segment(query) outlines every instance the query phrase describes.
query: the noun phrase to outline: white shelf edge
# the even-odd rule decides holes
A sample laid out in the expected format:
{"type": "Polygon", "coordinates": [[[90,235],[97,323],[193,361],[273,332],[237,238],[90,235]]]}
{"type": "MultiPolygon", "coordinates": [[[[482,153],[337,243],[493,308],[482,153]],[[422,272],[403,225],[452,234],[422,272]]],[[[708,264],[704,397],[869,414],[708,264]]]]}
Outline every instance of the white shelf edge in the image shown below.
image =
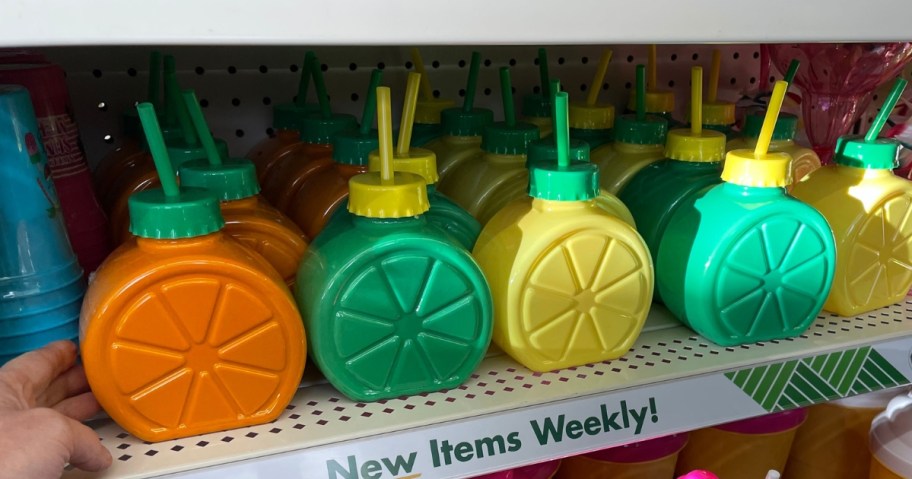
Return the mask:
{"type": "MultiPolygon", "coordinates": [[[[363,405],[343,399],[327,384],[302,389],[282,418],[271,424],[150,445],[129,437],[110,422],[97,429],[116,458],[114,468],[98,476],[72,471],[65,478],[138,478],[162,475],[196,479],[247,478],[264,477],[349,479],[354,476],[328,474],[328,461],[333,460],[347,468],[347,458],[352,455],[363,461],[416,453],[413,473],[424,479],[469,477],[487,472],[760,415],[774,409],[791,407],[787,387],[764,388],[778,393],[762,406],[724,373],[840,353],[845,362],[857,357],[866,370],[884,371],[876,363],[892,365],[894,377],[866,387],[871,390],[908,384],[912,376],[912,301],[853,318],[822,315],[803,337],[731,348],[715,347],[676,323],[660,308],[654,308],[649,327],[625,359],[535,375],[501,354],[486,359],[471,380],[459,389],[363,405]],[[624,400],[630,409],[648,406],[650,397],[655,399],[657,422],[646,421],[638,435],[629,428],[544,446],[538,445],[529,420],[567,414],[566,420],[598,416],[601,403],[614,412],[624,400]],[[469,441],[517,431],[521,449],[472,461],[434,467],[429,440],[469,441]]],[[[858,390],[819,391],[804,399],[807,404],[854,395],[858,390]]],[[[804,373],[781,375],[795,385],[808,376],[804,373]]],[[[769,368],[751,374],[770,374],[769,368]]],[[[854,378],[844,385],[861,384],[854,378]]]]}
{"type": "Polygon", "coordinates": [[[557,7],[548,2],[467,0],[454,4],[448,0],[335,1],[295,0],[270,0],[262,2],[225,2],[214,0],[138,2],[111,0],[73,2],[66,0],[13,0],[5,3],[0,21],[0,46],[135,45],[380,45],[505,44],[698,43],[892,41],[910,38],[907,19],[912,15],[912,3],[905,0],[871,0],[864,2],[841,2],[837,7],[829,0],[772,0],[748,7],[718,0],[630,2],[598,0],[572,0],[557,7]]]}

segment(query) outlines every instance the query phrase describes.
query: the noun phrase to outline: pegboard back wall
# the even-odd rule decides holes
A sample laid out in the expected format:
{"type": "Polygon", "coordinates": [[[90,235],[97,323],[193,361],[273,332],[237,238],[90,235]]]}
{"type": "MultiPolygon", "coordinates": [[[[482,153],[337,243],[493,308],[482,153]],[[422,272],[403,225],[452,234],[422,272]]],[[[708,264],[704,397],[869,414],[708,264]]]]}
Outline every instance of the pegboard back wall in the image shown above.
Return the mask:
{"type": "MultiPolygon", "coordinates": [[[[161,50],[176,56],[180,87],[195,89],[214,134],[228,141],[232,155],[242,156],[271,130],[272,105],[293,101],[306,47],[174,47],[161,50]]],[[[66,68],[72,105],[91,166],[120,143],[121,113],[146,96],[149,47],[64,47],[43,50],[50,60],[66,68]]],[[[524,94],[539,91],[536,47],[481,46],[477,47],[421,47],[421,51],[435,94],[461,103],[472,49],[483,54],[475,105],[494,109],[496,118],[502,118],[498,68],[511,66],[517,109],[524,94]]],[[[375,67],[384,71],[383,83],[392,87],[394,122],[397,118],[408,71],[412,70],[409,47],[322,47],[315,49],[321,63],[334,110],[360,115],[369,75],[375,67]]],[[[735,101],[743,92],[756,90],[759,71],[759,48],[755,45],[710,46],[706,45],[665,45],[658,48],[658,87],[676,91],[678,116],[683,118],[689,102],[690,66],[702,65],[706,82],[713,48],[723,51],[719,90],[720,99],[735,101]]],[[[556,46],[548,48],[550,76],[560,79],[574,101],[586,98],[603,46],[556,46]]],[[[613,56],[599,99],[612,103],[621,111],[629,97],[637,63],[646,63],[647,47],[642,45],[612,46],[613,56]]],[[[311,101],[316,98],[311,87],[311,101]]]]}

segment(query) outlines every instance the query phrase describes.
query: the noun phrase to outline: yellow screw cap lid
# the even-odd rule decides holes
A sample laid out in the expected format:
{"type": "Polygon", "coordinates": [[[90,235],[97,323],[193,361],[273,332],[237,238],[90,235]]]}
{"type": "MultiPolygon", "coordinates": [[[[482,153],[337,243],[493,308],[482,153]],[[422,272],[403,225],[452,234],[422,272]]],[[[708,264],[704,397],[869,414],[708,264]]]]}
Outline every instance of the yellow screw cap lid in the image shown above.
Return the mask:
{"type": "Polygon", "coordinates": [[[416,106],[414,122],[420,124],[441,124],[441,112],[446,109],[456,107],[455,101],[449,99],[435,98],[419,99],[416,106]]]}
{"type": "MultiPolygon", "coordinates": [[[[393,160],[393,169],[396,171],[411,173],[421,176],[428,186],[437,183],[439,178],[436,163],[436,154],[430,150],[419,148],[410,148],[406,156],[395,154],[393,160]]],[[[381,161],[379,151],[375,150],[369,154],[369,171],[380,171],[381,165],[381,161]]]]}
{"type": "Polygon", "coordinates": [[[716,102],[704,102],[702,108],[703,125],[719,126],[732,125],[736,122],[735,113],[735,103],[718,101],[716,102]]]}
{"type": "Polygon", "coordinates": [[[726,156],[721,179],[726,182],[749,187],[785,187],[791,183],[791,157],[785,153],[768,153],[761,158],[756,158],[754,150],[744,149],[730,151],[726,156]]]}
{"type": "Polygon", "coordinates": [[[380,172],[358,174],[349,180],[350,193],[348,210],[354,215],[373,218],[400,218],[420,215],[429,209],[426,184],[423,178],[417,174],[400,172],[394,172],[392,182],[388,184],[383,184],[380,172]]]}
{"type": "Polygon", "coordinates": [[[699,133],[695,133],[688,129],[675,129],[668,132],[665,153],[668,158],[676,160],[694,162],[715,162],[722,161],[725,155],[726,138],[723,133],[711,130],[703,130],[699,133]]]}
{"type": "MultiPolygon", "coordinates": [[[[665,113],[674,112],[675,108],[675,97],[674,92],[663,90],[647,90],[646,95],[645,107],[647,113],[665,113]]],[[[630,111],[636,111],[636,91],[634,90],[631,94],[627,107],[630,111]]]]}
{"type": "Polygon", "coordinates": [[[569,124],[570,128],[585,129],[610,129],[614,127],[615,113],[615,109],[613,105],[607,104],[588,105],[582,102],[574,102],[569,107],[569,124]]]}

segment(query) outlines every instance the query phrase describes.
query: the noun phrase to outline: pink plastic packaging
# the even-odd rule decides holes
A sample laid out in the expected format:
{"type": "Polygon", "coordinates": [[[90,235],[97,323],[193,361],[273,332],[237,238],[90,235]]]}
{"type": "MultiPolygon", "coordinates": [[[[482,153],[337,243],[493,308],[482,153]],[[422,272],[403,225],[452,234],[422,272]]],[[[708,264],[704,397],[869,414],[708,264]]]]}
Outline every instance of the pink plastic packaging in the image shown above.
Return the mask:
{"type": "Polygon", "coordinates": [[[86,275],[95,270],[107,256],[111,249],[106,218],[95,196],[92,179],[80,141],[78,128],[70,113],[69,102],[64,73],[59,66],[51,64],[0,64],[0,84],[16,84],[24,86],[29,92],[48,159],[48,165],[59,199],[68,235],[74,251],[86,275]]]}

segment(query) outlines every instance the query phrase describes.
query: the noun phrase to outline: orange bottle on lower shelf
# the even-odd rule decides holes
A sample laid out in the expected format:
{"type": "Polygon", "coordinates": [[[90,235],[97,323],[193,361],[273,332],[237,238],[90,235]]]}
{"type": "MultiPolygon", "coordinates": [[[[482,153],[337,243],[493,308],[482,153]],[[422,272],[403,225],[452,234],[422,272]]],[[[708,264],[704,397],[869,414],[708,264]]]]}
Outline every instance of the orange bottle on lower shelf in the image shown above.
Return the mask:
{"type": "MultiPolygon", "coordinates": [[[[163,188],[136,193],[130,200],[131,230],[136,237],[121,246],[102,264],[88,290],[80,317],[81,354],[89,384],[102,407],[125,430],[144,441],[159,441],[269,422],[277,418],[296,392],[304,366],[306,347],[302,322],[293,299],[283,280],[262,258],[221,231],[223,221],[216,198],[204,189],[178,188],[162,145],[155,164],[163,176],[163,188]]],[[[140,105],[144,123],[158,126],[149,104],[140,105]]]]}

